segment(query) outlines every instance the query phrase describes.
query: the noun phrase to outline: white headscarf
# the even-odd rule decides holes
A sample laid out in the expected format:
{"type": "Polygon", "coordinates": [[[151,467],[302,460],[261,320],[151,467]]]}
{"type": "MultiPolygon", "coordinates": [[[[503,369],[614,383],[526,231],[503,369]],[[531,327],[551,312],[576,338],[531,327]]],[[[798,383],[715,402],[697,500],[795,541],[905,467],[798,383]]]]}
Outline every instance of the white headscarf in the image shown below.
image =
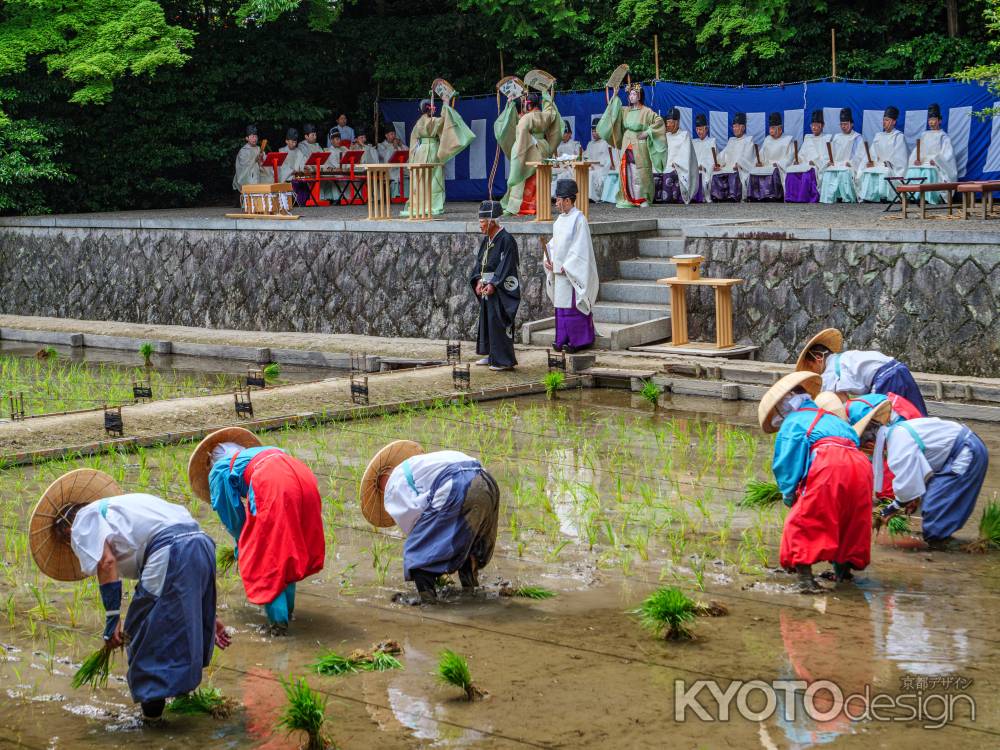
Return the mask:
{"type": "Polygon", "coordinates": [[[774,415],[772,416],[771,423],[773,427],[779,428],[787,416],[789,414],[799,409],[810,397],[808,393],[787,393],[776,406],[774,415]]]}
{"type": "Polygon", "coordinates": [[[224,458],[230,458],[239,451],[243,450],[244,446],[231,442],[222,442],[213,447],[211,451],[211,458],[213,463],[224,458]]]}

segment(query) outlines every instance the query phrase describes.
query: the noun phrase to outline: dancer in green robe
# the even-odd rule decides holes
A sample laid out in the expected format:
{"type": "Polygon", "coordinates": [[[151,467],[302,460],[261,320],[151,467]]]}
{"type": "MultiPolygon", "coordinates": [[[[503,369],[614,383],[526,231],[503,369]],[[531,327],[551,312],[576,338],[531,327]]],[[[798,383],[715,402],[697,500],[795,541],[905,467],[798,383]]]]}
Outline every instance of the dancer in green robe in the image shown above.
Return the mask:
{"type": "MultiPolygon", "coordinates": [[[[616,93],[610,100],[605,111],[597,125],[598,132],[603,139],[623,152],[631,144],[635,160],[634,167],[635,180],[638,184],[638,194],[632,197],[644,199],[646,206],[652,204],[654,195],[653,173],[665,172],[667,151],[664,121],[656,112],[644,104],[644,94],[641,84],[635,83],[628,88],[629,106],[624,108],[616,93]]],[[[620,208],[637,206],[625,197],[623,187],[619,186],[616,206],[620,208]]]]}
{"type": "MultiPolygon", "coordinates": [[[[456,110],[450,106],[450,100],[442,102],[441,117],[435,117],[435,107],[431,100],[425,99],[420,102],[421,116],[413,127],[410,138],[409,163],[437,163],[443,164],[464,150],[475,139],[475,135],[463,120],[456,110]]],[[[445,197],[445,183],[443,166],[434,168],[432,180],[432,214],[436,216],[444,213],[445,197]]],[[[400,215],[404,217],[409,216],[409,200],[400,215]]]]}
{"type": "MultiPolygon", "coordinates": [[[[535,166],[529,166],[528,162],[539,162],[554,155],[562,137],[563,127],[562,119],[550,95],[531,92],[523,98],[522,111],[519,115],[513,98],[508,99],[508,104],[494,124],[494,132],[501,149],[510,161],[510,170],[507,180],[507,192],[500,201],[506,215],[536,215],[535,166]]],[[[548,194],[537,198],[545,200],[552,200],[548,194]]]]}

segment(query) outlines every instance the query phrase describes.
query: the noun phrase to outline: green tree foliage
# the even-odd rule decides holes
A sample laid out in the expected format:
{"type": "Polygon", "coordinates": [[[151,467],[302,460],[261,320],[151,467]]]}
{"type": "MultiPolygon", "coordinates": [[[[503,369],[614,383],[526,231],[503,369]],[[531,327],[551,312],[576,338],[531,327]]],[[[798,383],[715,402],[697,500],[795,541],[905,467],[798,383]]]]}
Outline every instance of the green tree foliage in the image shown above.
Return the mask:
{"type": "MultiPolygon", "coordinates": [[[[993,53],[988,63],[969,67],[957,74],[961,80],[970,81],[978,81],[984,83],[994,96],[1000,97],[1000,63],[994,62],[1000,54],[1000,0],[987,0],[987,6],[984,10],[984,23],[990,34],[989,46],[993,53]]],[[[1000,107],[994,106],[976,114],[983,117],[1000,114],[1000,107]]]]}

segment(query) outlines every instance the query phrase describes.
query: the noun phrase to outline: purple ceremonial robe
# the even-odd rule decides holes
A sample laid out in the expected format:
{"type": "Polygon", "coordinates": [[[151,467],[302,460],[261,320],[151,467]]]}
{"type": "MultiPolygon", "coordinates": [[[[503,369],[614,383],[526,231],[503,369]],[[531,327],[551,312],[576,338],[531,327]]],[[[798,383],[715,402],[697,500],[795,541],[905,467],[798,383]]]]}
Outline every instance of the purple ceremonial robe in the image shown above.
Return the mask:
{"type": "Polygon", "coordinates": [[[553,346],[558,349],[566,345],[579,349],[593,345],[595,338],[595,329],[592,314],[583,314],[576,306],[575,289],[572,298],[572,306],[568,308],[555,308],[556,330],[553,346]]]}
{"type": "Polygon", "coordinates": [[[699,173],[698,178],[699,181],[697,190],[692,197],[690,203],[705,203],[704,190],[704,179],[703,175],[699,173]]]}
{"type": "Polygon", "coordinates": [[[671,203],[675,204],[684,202],[679,182],[678,176],[676,170],[671,172],[654,174],[654,203],[671,203]]]}
{"type": "Polygon", "coordinates": [[[747,201],[760,202],[780,202],[785,198],[779,170],[776,168],[770,175],[761,175],[749,174],[747,201]]]}
{"type": "Polygon", "coordinates": [[[310,197],[310,193],[311,183],[298,180],[291,180],[292,189],[298,206],[305,206],[310,197]]]}
{"type": "Polygon", "coordinates": [[[787,172],[785,179],[785,201],[792,203],[818,203],[819,195],[815,170],[811,169],[804,172],[787,172]]]}
{"type": "Polygon", "coordinates": [[[742,184],[739,175],[735,172],[729,173],[713,173],[711,183],[710,194],[713,202],[740,202],[742,199],[742,184]]]}

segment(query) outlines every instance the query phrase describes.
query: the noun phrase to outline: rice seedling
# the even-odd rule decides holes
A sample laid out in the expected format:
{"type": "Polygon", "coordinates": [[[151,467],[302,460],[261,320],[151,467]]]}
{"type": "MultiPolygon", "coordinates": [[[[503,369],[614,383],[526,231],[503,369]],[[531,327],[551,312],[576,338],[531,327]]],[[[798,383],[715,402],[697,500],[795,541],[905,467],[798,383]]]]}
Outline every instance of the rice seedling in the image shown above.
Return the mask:
{"type": "Polygon", "coordinates": [[[237,560],[235,547],[228,545],[220,545],[217,549],[217,553],[216,560],[218,573],[221,575],[228,575],[236,564],[237,560]]]}
{"type": "Polygon", "coordinates": [[[345,674],[356,673],[360,671],[358,664],[354,660],[343,656],[333,651],[327,651],[318,658],[311,666],[316,673],[325,676],[339,676],[345,674]]]}
{"type": "Polygon", "coordinates": [[[506,597],[513,597],[526,598],[536,600],[542,600],[557,597],[556,592],[537,586],[525,585],[517,587],[510,586],[509,584],[503,584],[500,589],[500,595],[506,597]]]}
{"type": "Polygon", "coordinates": [[[279,363],[275,362],[271,362],[264,366],[262,370],[262,373],[266,382],[274,382],[279,379],[281,372],[281,367],[279,363]]]}
{"type": "Polygon", "coordinates": [[[688,625],[696,618],[696,603],[679,589],[672,587],[663,587],[654,592],[630,613],[638,616],[641,625],[648,630],[669,640],[690,639],[694,637],[688,625]]]}
{"type": "Polygon", "coordinates": [[[74,675],[71,681],[71,685],[75,690],[87,685],[93,688],[106,688],[108,681],[114,652],[117,650],[106,644],[86,658],[74,675]]]}
{"type": "Polygon", "coordinates": [[[659,399],[662,393],[661,387],[651,380],[644,380],[641,388],[639,391],[639,395],[655,407],[658,406],[659,399]]]}
{"type": "Polygon", "coordinates": [[[557,370],[553,370],[545,374],[542,379],[542,384],[544,385],[547,397],[551,399],[555,397],[555,392],[564,387],[566,379],[564,372],[557,370]]]}
{"type": "Polygon", "coordinates": [[[485,697],[485,692],[478,688],[472,681],[470,669],[465,658],[451,650],[445,649],[440,653],[437,674],[439,680],[445,684],[460,688],[465,692],[466,700],[472,701],[485,697]]]}
{"type": "Polygon", "coordinates": [[[197,688],[188,694],[174,698],[167,707],[168,712],[184,715],[194,715],[205,714],[217,719],[226,719],[231,715],[235,707],[235,702],[231,699],[224,697],[221,690],[215,687],[197,688]]]}
{"type": "Polygon", "coordinates": [[[783,496],[776,483],[757,480],[750,480],[746,486],[744,496],[740,504],[744,507],[765,507],[779,503],[782,501],[783,496]]]}
{"type": "Polygon", "coordinates": [[[139,352],[143,358],[144,362],[144,366],[148,368],[152,367],[152,363],[151,358],[154,351],[153,344],[146,342],[139,346],[139,352]]]}
{"type": "Polygon", "coordinates": [[[994,494],[994,499],[988,502],[984,508],[979,527],[979,538],[965,547],[966,551],[982,553],[992,549],[1000,549],[1000,503],[994,494]]]}
{"type": "Polygon", "coordinates": [[[404,665],[393,654],[382,651],[378,651],[371,656],[368,668],[372,671],[386,671],[394,669],[402,669],[404,665]]]}
{"type": "Polygon", "coordinates": [[[910,534],[909,518],[901,515],[897,515],[890,518],[886,525],[890,536],[898,536],[910,534]]]}
{"type": "Polygon", "coordinates": [[[309,687],[304,678],[293,681],[282,681],[288,702],[277,723],[276,728],[284,730],[288,735],[294,732],[304,732],[308,738],[304,750],[325,750],[327,743],[323,730],[326,719],[325,712],[328,699],[309,687]]]}

